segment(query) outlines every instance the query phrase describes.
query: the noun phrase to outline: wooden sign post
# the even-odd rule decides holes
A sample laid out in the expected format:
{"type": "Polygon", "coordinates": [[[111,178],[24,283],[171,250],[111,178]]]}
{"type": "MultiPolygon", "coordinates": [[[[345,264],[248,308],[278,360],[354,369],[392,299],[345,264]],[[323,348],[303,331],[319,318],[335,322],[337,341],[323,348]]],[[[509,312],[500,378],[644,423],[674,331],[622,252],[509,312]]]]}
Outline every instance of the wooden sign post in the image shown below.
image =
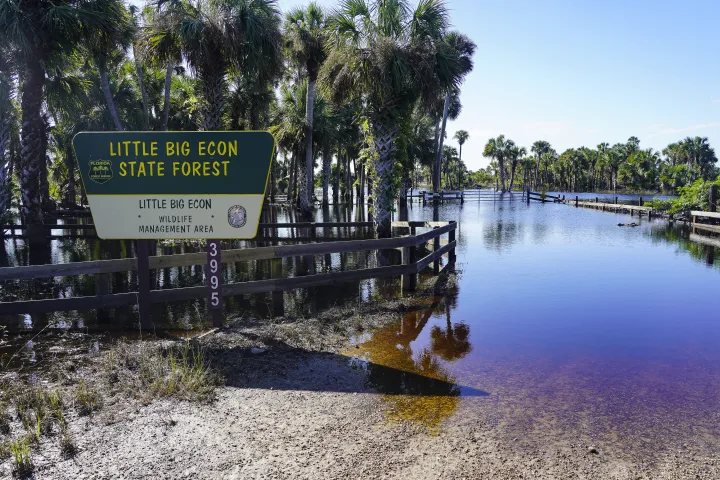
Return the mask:
{"type": "Polygon", "coordinates": [[[80,132],[73,140],[77,161],[98,235],[102,239],[138,239],[138,296],[141,324],[145,329],[151,326],[150,310],[151,296],[149,241],[160,239],[207,239],[208,262],[206,272],[208,291],[208,305],[214,326],[221,326],[223,321],[221,239],[250,239],[256,237],[276,141],[270,133],[261,131],[223,132],[80,132]]]}

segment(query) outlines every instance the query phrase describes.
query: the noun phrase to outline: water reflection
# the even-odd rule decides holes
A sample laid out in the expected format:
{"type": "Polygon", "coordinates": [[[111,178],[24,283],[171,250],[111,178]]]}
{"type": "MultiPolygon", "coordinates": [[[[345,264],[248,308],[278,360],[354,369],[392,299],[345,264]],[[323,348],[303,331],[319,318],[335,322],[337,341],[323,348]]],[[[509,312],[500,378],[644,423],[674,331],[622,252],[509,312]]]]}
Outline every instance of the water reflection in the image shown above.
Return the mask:
{"type": "Polygon", "coordinates": [[[486,392],[459,385],[449,371],[445,362],[451,362],[465,357],[472,349],[470,341],[470,327],[462,322],[452,324],[450,317],[450,306],[440,297],[435,297],[430,304],[413,305],[400,319],[378,330],[349,349],[347,353],[353,356],[350,364],[362,366],[367,372],[367,384],[382,394],[387,406],[387,418],[392,421],[405,421],[423,424],[431,430],[438,430],[442,422],[457,410],[461,396],[486,396],[486,392]],[[416,348],[414,344],[428,323],[429,318],[444,311],[446,318],[446,329],[434,325],[430,330],[432,341],[430,346],[416,348]]]}
{"type": "Polygon", "coordinates": [[[677,246],[677,251],[687,254],[698,262],[704,263],[710,267],[720,268],[720,248],[707,244],[718,242],[720,245],[720,235],[715,235],[709,232],[697,232],[693,234],[693,230],[691,226],[683,223],[663,223],[653,224],[647,233],[654,244],[668,244],[677,246]],[[690,239],[696,239],[699,241],[694,241],[690,239]]]}

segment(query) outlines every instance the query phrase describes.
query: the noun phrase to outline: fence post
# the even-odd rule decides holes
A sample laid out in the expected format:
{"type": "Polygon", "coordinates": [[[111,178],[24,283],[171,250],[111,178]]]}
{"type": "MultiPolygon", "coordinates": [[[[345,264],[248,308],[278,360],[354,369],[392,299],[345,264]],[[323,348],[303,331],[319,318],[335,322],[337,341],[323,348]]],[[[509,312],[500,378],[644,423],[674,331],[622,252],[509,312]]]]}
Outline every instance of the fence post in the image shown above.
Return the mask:
{"type": "MultiPolygon", "coordinates": [[[[284,295],[282,290],[273,289],[272,294],[272,316],[284,316],[284,295]]],[[[275,258],[270,260],[271,264],[271,279],[278,279],[282,278],[282,258],[275,258]]]]}
{"type": "Polygon", "coordinates": [[[717,203],[718,189],[717,185],[712,185],[710,189],[709,198],[709,211],[712,212],[716,212],[717,210],[717,203]]]}
{"type": "Polygon", "coordinates": [[[579,201],[579,198],[580,197],[576,196],[575,201],[575,206],[576,208],[580,205],[578,205],[579,201]]]}
{"type": "Polygon", "coordinates": [[[639,206],[644,206],[644,202],[642,197],[640,197],[639,200],[639,206]]]}
{"type": "Polygon", "coordinates": [[[149,259],[149,240],[137,240],[137,267],[138,289],[138,304],[141,327],[147,329],[152,327],[150,295],[150,282],[149,259]]]}
{"type": "MultiPolygon", "coordinates": [[[[95,275],[95,292],[96,296],[108,295],[110,292],[110,274],[106,273],[100,273],[95,275]]],[[[98,301],[97,318],[98,322],[109,320],[109,310],[104,308],[100,308],[101,304],[98,301]]]]}
{"type": "MultiPolygon", "coordinates": [[[[455,228],[454,228],[448,232],[448,239],[450,243],[455,241],[456,239],[456,221],[450,221],[451,224],[455,224],[455,228]]],[[[456,260],[456,250],[454,247],[450,250],[449,255],[449,262],[454,263],[456,260]]]]}
{"type": "Polygon", "coordinates": [[[599,203],[599,199],[600,198],[596,197],[595,202],[598,203],[599,203]]]}
{"type": "MultiPolygon", "coordinates": [[[[416,258],[416,245],[405,247],[403,247],[401,251],[402,257],[402,264],[408,266],[415,266],[416,258]]],[[[411,273],[407,273],[402,276],[402,289],[405,291],[412,291],[416,290],[417,284],[417,275],[416,271],[411,273]]]]}
{"type": "Polygon", "coordinates": [[[528,187],[525,192],[526,198],[526,202],[529,206],[530,202],[530,190],[528,187]]]}
{"type": "Polygon", "coordinates": [[[615,200],[615,204],[618,204],[618,198],[616,195],[615,200]]]}
{"type": "MultiPolygon", "coordinates": [[[[440,246],[440,240],[439,235],[438,235],[434,237],[433,242],[433,252],[437,252],[439,250],[440,246]]],[[[434,264],[433,269],[434,275],[438,275],[439,274],[440,266],[440,259],[438,258],[434,260],[434,264]]],[[[440,227],[434,227],[433,230],[435,230],[439,228],[440,227]]]]}

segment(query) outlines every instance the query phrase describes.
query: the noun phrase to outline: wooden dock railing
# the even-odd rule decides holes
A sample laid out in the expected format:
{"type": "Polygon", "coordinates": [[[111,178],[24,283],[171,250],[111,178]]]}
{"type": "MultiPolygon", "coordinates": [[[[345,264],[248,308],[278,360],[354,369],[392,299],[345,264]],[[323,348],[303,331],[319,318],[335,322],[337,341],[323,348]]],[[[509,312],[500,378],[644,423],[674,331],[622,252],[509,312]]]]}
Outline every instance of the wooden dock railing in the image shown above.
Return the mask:
{"type": "MultiPolygon", "coordinates": [[[[272,263],[272,279],[224,284],[221,295],[226,296],[280,291],[381,277],[402,276],[402,289],[415,291],[417,284],[417,274],[432,263],[435,274],[439,273],[440,258],[448,253],[449,262],[454,264],[455,256],[457,222],[445,222],[395,222],[394,227],[411,229],[412,234],[393,238],[339,241],[225,250],[221,251],[221,263],[262,260],[277,262],[284,257],[304,257],[348,252],[396,249],[401,251],[402,264],[288,278],[283,278],[281,265],[272,263]],[[423,258],[418,258],[418,247],[432,241],[432,251],[423,258]],[[440,237],[447,234],[449,238],[444,246],[440,246],[440,237]],[[424,233],[415,235],[416,228],[432,228],[424,233]]],[[[108,294],[109,273],[137,270],[137,258],[0,268],[0,281],[8,281],[90,274],[95,275],[97,295],[91,296],[6,302],[0,302],[0,314],[22,314],[74,310],[105,309],[135,304],[138,300],[138,292],[108,294]]],[[[206,297],[208,288],[204,285],[171,289],[151,290],[149,294],[151,303],[170,302],[206,297]]],[[[149,258],[150,269],[158,269],[207,264],[207,253],[196,253],[153,256],[149,258]]],[[[262,228],[294,228],[343,227],[349,224],[311,222],[288,224],[265,224],[262,228]]],[[[278,314],[277,296],[273,295],[274,311],[278,314]]]]}

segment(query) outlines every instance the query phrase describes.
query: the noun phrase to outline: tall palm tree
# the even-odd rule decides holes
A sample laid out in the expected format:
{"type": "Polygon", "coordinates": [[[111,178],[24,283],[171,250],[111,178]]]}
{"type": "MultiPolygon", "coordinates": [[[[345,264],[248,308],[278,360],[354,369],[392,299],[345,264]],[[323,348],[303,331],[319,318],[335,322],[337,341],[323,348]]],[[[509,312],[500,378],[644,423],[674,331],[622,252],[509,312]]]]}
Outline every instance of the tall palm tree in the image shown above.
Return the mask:
{"type": "Polygon", "coordinates": [[[13,164],[10,152],[10,143],[15,114],[15,110],[13,104],[15,93],[13,78],[13,67],[9,57],[9,52],[4,51],[0,46],[0,213],[0,220],[6,220],[4,217],[10,212],[10,208],[12,192],[12,184],[13,164]]]}
{"type": "Polygon", "coordinates": [[[458,95],[459,88],[466,75],[472,71],[473,65],[472,57],[477,46],[466,36],[458,32],[453,31],[444,36],[440,45],[448,49],[449,55],[449,60],[445,68],[442,70],[443,74],[441,81],[445,89],[445,95],[443,111],[442,126],[439,138],[435,164],[436,170],[436,181],[438,187],[440,182],[439,173],[439,168],[441,159],[446,126],[450,104],[450,99],[453,94],[458,95]]]}
{"type": "MultiPolygon", "coordinates": [[[[462,163],[462,149],[464,144],[469,138],[469,133],[464,130],[459,130],[455,133],[454,138],[458,141],[459,147],[459,159],[461,165],[462,163]]],[[[460,176],[463,169],[459,169],[458,172],[459,176],[458,177],[458,186],[460,187],[462,184],[462,180],[460,176]]]]}
{"type": "Polygon", "coordinates": [[[511,140],[506,140],[504,135],[501,135],[496,138],[489,139],[484,149],[483,156],[492,158],[497,161],[500,179],[501,192],[507,191],[505,180],[506,180],[505,162],[508,157],[510,147],[514,146],[514,142],[511,140]]]}
{"type": "Polygon", "coordinates": [[[435,39],[441,38],[448,25],[447,9],[441,0],[424,0],[412,11],[404,1],[347,0],[338,11],[328,19],[331,50],[320,74],[320,83],[329,90],[334,102],[342,103],[350,99],[363,99],[365,107],[363,126],[374,149],[374,170],[372,190],[374,215],[379,237],[389,237],[391,233],[391,217],[398,186],[397,138],[401,128],[401,121],[408,118],[416,102],[421,99],[427,107],[448,84],[443,81],[455,70],[452,64],[457,58],[448,46],[440,47],[435,39]]]}
{"type": "Polygon", "coordinates": [[[124,59],[126,52],[132,43],[135,33],[135,26],[130,12],[125,9],[120,0],[113,5],[120,8],[115,8],[114,15],[116,28],[109,30],[96,30],[90,37],[87,47],[98,69],[101,89],[115,129],[121,131],[125,129],[117,108],[111,89],[108,73],[108,64],[116,57],[120,60],[124,59]]]}
{"type": "Polygon", "coordinates": [[[216,130],[222,127],[222,117],[226,106],[227,76],[231,67],[248,76],[256,76],[261,80],[269,82],[277,72],[282,53],[280,26],[280,16],[275,0],[201,0],[193,3],[181,1],[174,3],[171,8],[161,9],[152,19],[149,48],[161,55],[167,55],[166,61],[172,61],[174,53],[173,48],[162,49],[164,45],[178,45],[183,59],[197,75],[202,93],[202,130],[216,130]]]}
{"type": "Polygon", "coordinates": [[[531,152],[535,153],[536,158],[535,173],[534,188],[537,189],[538,181],[538,176],[540,168],[540,160],[543,155],[550,150],[551,146],[549,142],[541,140],[535,142],[531,148],[531,152]]]}
{"type": "Polygon", "coordinates": [[[121,0],[38,0],[32,1],[0,0],[0,44],[18,53],[23,62],[19,66],[22,78],[21,111],[21,157],[22,167],[19,172],[22,202],[21,211],[24,222],[28,225],[27,232],[30,244],[44,244],[46,240],[42,226],[43,221],[41,199],[41,174],[46,171],[47,124],[43,114],[44,87],[47,65],[57,56],[70,54],[100,32],[114,32],[118,30],[116,19],[124,9],[121,0]]]}
{"type": "Polygon", "coordinates": [[[516,170],[519,160],[527,154],[527,151],[525,147],[520,147],[514,144],[513,140],[508,140],[506,146],[507,144],[507,154],[510,161],[511,170],[509,190],[512,191],[514,183],[515,174],[516,170]]]}
{"type": "Polygon", "coordinates": [[[316,82],[320,68],[326,57],[326,43],[327,39],[326,24],[326,15],[317,3],[313,2],[304,8],[295,8],[286,14],[285,21],[286,44],[289,55],[296,63],[304,68],[308,81],[305,120],[305,159],[303,175],[301,176],[300,209],[306,215],[312,211],[312,198],[313,184],[312,180],[314,159],[313,150],[313,111],[315,103],[316,82]]]}
{"type": "Polygon", "coordinates": [[[145,19],[145,26],[141,30],[139,49],[144,58],[148,59],[150,64],[156,66],[165,66],[165,77],[163,87],[163,106],[160,127],[160,131],[166,131],[168,127],[171,101],[171,92],[173,73],[182,60],[182,56],[178,32],[168,30],[162,36],[155,36],[155,25],[157,15],[164,10],[177,9],[175,13],[181,16],[182,0],[172,0],[166,1],[158,0],[144,11],[145,19]]]}

